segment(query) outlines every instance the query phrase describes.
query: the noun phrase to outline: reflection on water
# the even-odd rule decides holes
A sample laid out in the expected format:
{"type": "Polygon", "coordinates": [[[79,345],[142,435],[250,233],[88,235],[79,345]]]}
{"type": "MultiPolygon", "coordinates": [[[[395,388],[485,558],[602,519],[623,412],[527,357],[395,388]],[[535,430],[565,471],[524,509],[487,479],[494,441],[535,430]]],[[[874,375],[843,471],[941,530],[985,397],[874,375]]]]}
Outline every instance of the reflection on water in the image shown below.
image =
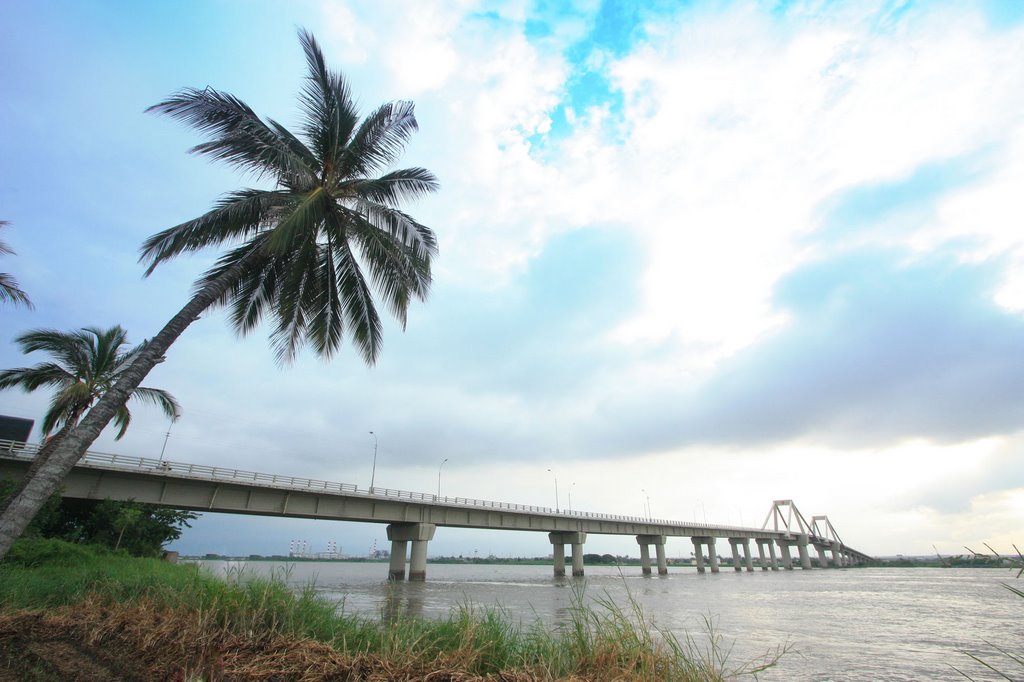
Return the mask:
{"type": "MultiPolygon", "coordinates": [[[[702,637],[705,617],[712,616],[721,635],[734,643],[732,659],[736,664],[759,656],[788,640],[800,653],[786,657],[781,667],[759,678],[769,680],[820,680],[963,679],[950,667],[970,664],[962,650],[991,651],[985,641],[1020,653],[1024,636],[1021,615],[1024,604],[1001,585],[1014,577],[999,569],[902,569],[890,568],[702,574],[686,568],[674,568],[668,576],[640,576],[638,567],[588,567],[586,579],[554,578],[549,566],[504,566],[428,564],[427,582],[387,582],[387,563],[305,562],[282,564],[255,562],[245,565],[245,570],[257,575],[279,574],[296,587],[311,585],[325,598],[335,601],[344,612],[391,619],[401,616],[444,618],[457,606],[499,606],[509,618],[527,624],[538,620],[552,627],[568,621],[574,593],[583,584],[585,602],[604,598],[626,609],[634,599],[649,618],[666,631],[702,637]]],[[[242,569],[224,562],[201,562],[217,575],[242,569]]],[[[977,669],[970,668],[977,679],[998,679],[977,669]]]]}

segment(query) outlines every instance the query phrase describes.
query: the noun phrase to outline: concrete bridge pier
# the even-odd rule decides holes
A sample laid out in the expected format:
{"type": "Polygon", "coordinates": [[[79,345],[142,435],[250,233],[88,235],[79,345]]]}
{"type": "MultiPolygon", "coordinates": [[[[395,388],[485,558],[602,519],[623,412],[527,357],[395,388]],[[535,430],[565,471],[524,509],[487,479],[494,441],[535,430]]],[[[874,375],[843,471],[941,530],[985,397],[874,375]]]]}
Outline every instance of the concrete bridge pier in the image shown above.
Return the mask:
{"type": "Polygon", "coordinates": [[[741,547],[743,551],[744,565],[748,573],[749,572],[754,572],[749,541],[747,538],[743,538],[741,547]]]}
{"type": "Polygon", "coordinates": [[[667,561],[665,549],[665,536],[658,536],[661,538],[661,542],[655,543],[656,557],[658,573],[660,575],[668,575],[667,561]]]}
{"type": "Polygon", "coordinates": [[[708,554],[708,562],[712,573],[719,573],[719,564],[715,546],[715,538],[708,536],[700,536],[691,538],[695,550],[694,552],[698,573],[704,573],[705,569],[702,546],[707,546],[708,554]]]}
{"type": "Polygon", "coordinates": [[[780,552],[782,566],[786,570],[793,570],[793,563],[790,551],[790,545],[792,541],[780,539],[778,541],[778,545],[780,552]]]}
{"type": "Polygon", "coordinates": [[[822,568],[828,568],[830,564],[828,557],[826,553],[826,547],[822,544],[817,543],[814,545],[818,555],[819,566],[822,568]]]}
{"type": "Polygon", "coordinates": [[[756,540],[759,552],[761,565],[762,570],[766,570],[779,571],[779,563],[776,554],[774,541],[769,539],[760,538],[756,540]],[[766,549],[768,554],[768,561],[766,564],[766,549]]]}
{"type": "Polygon", "coordinates": [[[810,557],[808,550],[809,539],[807,534],[801,534],[798,537],[796,542],[801,566],[801,568],[806,570],[812,568],[810,557]]]}
{"type": "Polygon", "coordinates": [[[734,570],[739,572],[745,567],[748,572],[753,571],[753,568],[748,538],[729,538],[733,556],[734,570]],[[742,557],[739,551],[742,550],[742,557]]]}
{"type": "MultiPolygon", "coordinates": [[[[388,579],[390,581],[401,581],[405,580],[405,571],[406,567],[408,542],[403,540],[396,540],[392,539],[388,579]]],[[[390,525],[388,528],[390,539],[390,525]]]]}
{"type": "Polygon", "coordinates": [[[662,535],[636,535],[637,542],[640,547],[642,573],[649,576],[652,572],[651,567],[649,546],[654,545],[656,553],[657,567],[659,575],[665,575],[668,573],[665,549],[666,536],[662,535]]]}
{"type": "Polygon", "coordinates": [[[641,536],[637,536],[637,540],[640,548],[640,554],[642,574],[645,575],[651,575],[652,571],[650,558],[649,545],[645,542],[640,541],[641,536]]]}
{"type": "Polygon", "coordinates": [[[838,548],[836,543],[833,543],[830,549],[832,557],[832,565],[837,568],[842,567],[843,565],[843,561],[840,549],[838,548]]]}
{"type": "Polygon", "coordinates": [[[392,541],[392,546],[388,579],[394,581],[405,580],[405,567],[408,544],[412,542],[409,576],[409,581],[423,581],[426,577],[426,565],[427,543],[433,538],[436,528],[435,524],[410,523],[404,524],[389,524],[387,528],[387,538],[392,541]]]}
{"type": "Polygon", "coordinates": [[[729,538],[729,542],[731,550],[733,562],[734,571],[741,572],[742,570],[739,547],[739,540],[734,538],[729,538]]]}
{"type": "Polygon", "coordinates": [[[572,562],[572,574],[575,578],[584,576],[583,547],[587,533],[579,532],[555,531],[548,534],[549,540],[553,546],[554,568],[554,576],[559,577],[565,576],[565,544],[571,544],[572,562]]]}

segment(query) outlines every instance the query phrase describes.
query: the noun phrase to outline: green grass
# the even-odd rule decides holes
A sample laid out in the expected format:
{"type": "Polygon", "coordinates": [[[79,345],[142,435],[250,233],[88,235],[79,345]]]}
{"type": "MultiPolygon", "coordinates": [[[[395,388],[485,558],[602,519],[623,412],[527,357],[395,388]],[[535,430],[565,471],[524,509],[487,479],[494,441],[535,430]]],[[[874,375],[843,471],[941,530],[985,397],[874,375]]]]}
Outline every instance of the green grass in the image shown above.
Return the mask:
{"type": "Polygon", "coordinates": [[[285,576],[259,580],[238,572],[222,580],[202,573],[195,565],[177,565],[49,540],[19,542],[0,566],[0,602],[6,612],[23,609],[50,610],[82,603],[117,605],[145,604],[147,609],[185,610],[203,632],[265,637],[279,636],[321,642],[348,656],[376,656],[395,665],[444,667],[478,675],[524,670],[530,679],[607,679],[663,681],[682,680],[722,680],[756,673],[775,664],[788,648],[768,652],[763,660],[731,665],[728,648],[715,633],[710,619],[700,645],[691,637],[680,638],[655,626],[632,599],[625,609],[606,597],[587,604],[581,587],[575,591],[568,623],[554,628],[518,623],[500,609],[463,604],[438,621],[403,616],[375,619],[339,613],[334,605],[317,596],[312,587],[294,592],[285,585],[285,576]]]}

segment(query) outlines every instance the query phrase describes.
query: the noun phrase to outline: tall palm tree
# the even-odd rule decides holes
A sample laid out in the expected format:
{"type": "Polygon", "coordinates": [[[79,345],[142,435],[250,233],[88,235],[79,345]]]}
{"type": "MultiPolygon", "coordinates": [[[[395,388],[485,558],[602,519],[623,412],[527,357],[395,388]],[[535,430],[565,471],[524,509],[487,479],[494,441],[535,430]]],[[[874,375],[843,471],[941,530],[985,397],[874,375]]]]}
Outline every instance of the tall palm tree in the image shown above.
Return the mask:
{"type": "MultiPolygon", "coordinates": [[[[119,325],[105,330],[90,326],[73,332],[43,329],[26,332],[15,339],[24,354],[40,351],[48,353],[54,360],[33,366],[0,371],[0,389],[19,387],[30,393],[44,386],[57,389],[42,423],[42,436],[47,436],[66,425],[75,426],[84,413],[109,389],[146,345],[142,344],[126,350],[127,332],[119,325]]],[[[180,416],[180,406],[171,394],[161,389],[135,387],[129,397],[159,406],[172,421],[180,416]]],[[[121,404],[113,418],[118,428],[116,439],[123,437],[132,418],[126,404],[121,404]]]]}
{"type": "MultiPolygon", "coordinates": [[[[4,273],[0,273],[0,301],[12,301],[16,303],[21,303],[32,309],[33,306],[26,293],[18,286],[17,282],[10,274],[4,273]]],[[[0,254],[7,255],[13,255],[14,251],[4,242],[0,239],[0,254]]],[[[6,227],[10,224],[6,221],[0,221],[0,228],[6,227]]]]}
{"type": "Polygon", "coordinates": [[[321,357],[331,357],[347,333],[367,364],[374,364],[380,350],[382,329],[370,285],[404,327],[411,298],[426,299],[431,279],[431,261],[438,251],[433,232],[398,208],[403,203],[437,190],[436,176],[424,169],[387,170],[398,160],[410,135],[418,129],[411,102],[385,103],[361,121],[343,75],[327,69],[322,53],[311,33],[299,31],[309,69],[299,99],[303,120],[298,136],[272,120],[261,120],[241,99],[209,88],[183,90],[148,110],[180,120],[209,137],[191,151],[220,160],[257,178],[274,180],[273,189],[244,189],[226,195],[206,214],[154,235],[143,244],[141,261],[148,263],[147,276],[161,263],[180,254],[225,244],[233,245],[197,282],[194,296],[143,349],[114,385],[54,448],[49,461],[0,516],[0,558],[123,403],[188,325],[211,305],[228,305],[232,325],[241,333],[250,332],[266,314],[277,319],[271,339],[279,361],[287,364],[306,343],[321,357]]]}

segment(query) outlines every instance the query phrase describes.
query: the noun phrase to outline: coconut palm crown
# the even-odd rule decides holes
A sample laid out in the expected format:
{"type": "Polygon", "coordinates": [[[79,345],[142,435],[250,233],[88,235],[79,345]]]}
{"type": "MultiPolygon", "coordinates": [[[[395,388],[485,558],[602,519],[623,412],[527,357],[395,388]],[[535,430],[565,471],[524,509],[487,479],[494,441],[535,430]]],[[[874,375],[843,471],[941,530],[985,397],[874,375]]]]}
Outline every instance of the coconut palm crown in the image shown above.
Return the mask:
{"type": "Polygon", "coordinates": [[[411,102],[384,103],[361,122],[344,76],[328,70],[313,35],[299,31],[309,68],[299,100],[303,119],[298,136],[273,120],[262,121],[243,101],[214,89],[185,89],[147,110],[180,120],[212,138],[190,150],[235,166],[257,178],[273,180],[274,189],[243,189],[224,196],[213,209],[199,217],[156,234],[145,242],[141,254],[150,274],[158,264],[184,252],[239,241],[196,285],[213,283],[242,263],[241,273],[216,301],[231,306],[231,323],[242,335],[252,330],[268,312],[277,319],[272,338],[278,360],[288,363],[307,342],[320,356],[329,357],[338,349],[346,330],[367,363],[374,364],[381,346],[381,325],[367,278],[404,328],[410,298],[425,299],[430,283],[430,261],[438,250],[433,232],[399,209],[399,204],[437,190],[435,175],[420,167],[386,171],[399,157],[417,124],[411,102]]]}
{"type": "MultiPolygon", "coordinates": [[[[54,360],[27,367],[0,371],[0,389],[20,387],[29,393],[45,386],[57,389],[42,423],[42,433],[44,437],[66,425],[75,425],[89,407],[109,389],[143,348],[145,344],[126,350],[127,332],[118,325],[107,329],[88,327],[72,332],[43,329],[26,332],[15,339],[25,354],[38,351],[48,353],[54,360]]],[[[170,393],[160,389],[137,387],[131,393],[131,398],[159,406],[170,419],[175,420],[180,416],[180,405],[170,393]]],[[[118,430],[116,440],[124,436],[132,415],[123,403],[113,418],[118,430]]]]}
{"type": "MultiPolygon", "coordinates": [[[[23,304],[30,308],[34,307],[33,306],[28,296],[19,286],[16,280],[9,273],[0,273],[0,301],[10,301],[23,304]]],[[[0,255],[13,255],[14,251],[4,242],[0,239],[0,255]]],[[[5,227],[9,224],[7,221],[0,221],[0,228],[5,227]]]]}

